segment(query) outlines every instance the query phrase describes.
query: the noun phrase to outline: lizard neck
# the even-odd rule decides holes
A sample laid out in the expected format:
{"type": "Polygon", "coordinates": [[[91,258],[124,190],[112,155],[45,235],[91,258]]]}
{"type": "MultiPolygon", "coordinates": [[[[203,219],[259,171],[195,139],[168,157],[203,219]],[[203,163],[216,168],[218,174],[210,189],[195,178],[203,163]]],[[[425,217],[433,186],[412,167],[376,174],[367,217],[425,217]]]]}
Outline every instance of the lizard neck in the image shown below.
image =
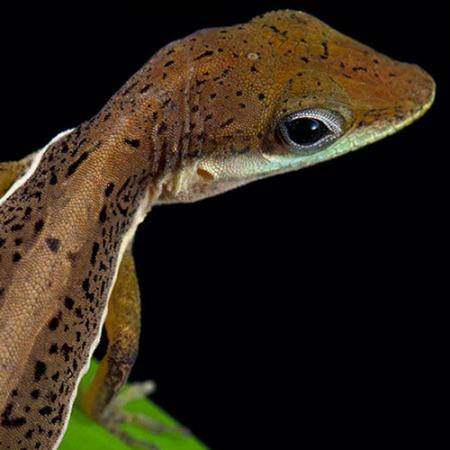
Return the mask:
{"type": "MultiPolygon", "coordinates": [[[[0,300],[0,308],[7,296],[15,298],[14,289],[19,297],[24,283],[33,282],[33,277],[60,290],[75,278],[82,277],[85,270],[99,270],[97,254],[105,253],[108,262],[102,261],[102,271],[114,271],[120,256],[121,245],[125,237],[130,240],[137,224],[141,221],[159,195],[160,177],[150,171],[148,162],[150,151],[144,152],[127,142],[131,131],[135,132],[132,137],[138,140],[141,136],[125,121],[105,129],[99,125],[100,117],[90,120],[51,143],[37,158],[25,180],[21,182],[3,198],[0,207],[0,258],[2,269],[0,276],[0,287],[3,294],[0,300]]],[[[1,313],[0,322],[9,315],[1,313]]],[[[54,298],[58,298],[58,292],[54,292],[54,298]]]]}
{"type": "MultiPolygon", "coordinates": [[[[0,342],[0,411],[4,411],[11,391],[16,386],[30,386],[36,365],[59,371],[61,364],[69,364],[69,360],[52,360],[47,346],[41,344],[56,340],[77,356],[77,362],[64,370],[70,371],[71,377],[65,381],[67,388],[61,401],[66,407],[66,415],[70,410],[81,374],[86,367],[99,338],[109,298],[121,258],[136,229],[159,194],[160,176],[149,169],[150,147],[146,151],[129,139],[143,139],[138,127],[124,118],[106,127],[101,125],[104,118],[100,115],[53,141],[36,159],[26,177],[10,191],[0,204],[0,342]]],[[[39,386],[42,391],[49,392],[55,389],[51,378],[46,377],[39,386]]]]}
{"type": "MultiPolygon", "coordinates": [[[[0,359],[7,362],[9,369],[0,371],[0,394],[4,394],[14,380],[13,374],[21,374],[36,352],[31,343],[18,350],[13,342],[29,342],[28,336],[37,336],[49,329],[45,324],[61,311],[61,301],[67,296],[82,300],[94,310],[104,311],[120,260],[138,225],[158,196],[159,178],[151,173],[148,167],[149,154],[125,142],[133,129],[124,121],[102,132],[97,117],[52,142],[37,158],[27,178],[10,191],[0,205],[0,311],[0,337],[6,350],[0,359]],[[17,313],[24,301],[24,293],[32,293],[26,296],[27,306],[16,321],[17,313]]],[[[101,328],[101,323],[97,319],[95,326],[101,328]]],[[[0,395],[1,400],[7,397],[0,395]]]]}

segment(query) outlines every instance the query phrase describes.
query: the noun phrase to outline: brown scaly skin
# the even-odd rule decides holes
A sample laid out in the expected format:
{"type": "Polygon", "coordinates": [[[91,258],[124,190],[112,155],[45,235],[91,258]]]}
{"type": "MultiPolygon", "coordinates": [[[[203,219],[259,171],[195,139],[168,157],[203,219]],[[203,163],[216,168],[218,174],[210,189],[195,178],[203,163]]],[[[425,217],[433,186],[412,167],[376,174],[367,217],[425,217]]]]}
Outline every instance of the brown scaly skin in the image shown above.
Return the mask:
{"type": "MultiPolygon", "coordinates": [[[[434,97],[434,82],[417,66],[399,63],[340,34],[309,15],[287,10],[258,17],[246,24],[227,28],[203,30],[163,48],[112,98],[98,115],[50,145],[25,183],[0,200],[0,448],[55,449],[61,438],[81,374],[98,339],[109,298],[111,306],[106,324],[111,347],[92,387],[83,397],[83,405],[90,415],[130,443],[135,443],[117,429],[121,422],[131,420],[114,408],[119,389],[127,377],[136,353],[139,328],[139,296],[131,255],[126,249],[138,222],[153,204],[193,201],[214,195],[257,179],[305,167],[361,147],[394,132],[413,121],[428,109],[434,97]],[[312,154],[297,154],[279,136],[276,125],[288,114],[310,108],[320,108],[339,112],[343,119],[342,136],[335,142],[312,154]],[[123,328],[119,317],[132,317],[123,328]]],[[[20,171],[14,164],[0,166],[0,188],[6,189],[20,171]]],[[[151,426],[142,418],[135,418],[142,424],[151,426]]]]}

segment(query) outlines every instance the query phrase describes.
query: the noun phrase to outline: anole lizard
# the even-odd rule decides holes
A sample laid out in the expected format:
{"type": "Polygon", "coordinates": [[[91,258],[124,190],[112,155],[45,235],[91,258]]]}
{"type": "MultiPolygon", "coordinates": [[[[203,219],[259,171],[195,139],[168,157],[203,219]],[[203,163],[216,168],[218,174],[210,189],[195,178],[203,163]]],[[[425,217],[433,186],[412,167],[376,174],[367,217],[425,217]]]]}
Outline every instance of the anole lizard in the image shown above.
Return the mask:
{"type": "MultiPolygon", "coordinates": [[[[123,422],[135,421],[151,430],[155,425],[148,419],[126,413],[118,407],[119,390],[127,378],[136,357],[140,325],[140,298],[131,249],[134,232],[153,205],[195,201],[216,195],[258,179],[303,168],[357,149],[396,132],[418,118],[432,105],[435,89],[433,79],[418,67],[393,60],[341,34],[311,16],[301,12],[281,11],[260,16],[243,25],[199,31],[160,50],[119,90],[95,117],[56,137],[47,147],[20,162],[0,164],[0,449],[57,449],[68,421],[80,378],[84,374],[105,323],[110,346],[90,388],[80,400],[87,414],[130,444],[151,445],[136,442],[119,428],[123,422]]],[[[145,384],[135,390],[144,395],[150,388],[145,384]]]]}

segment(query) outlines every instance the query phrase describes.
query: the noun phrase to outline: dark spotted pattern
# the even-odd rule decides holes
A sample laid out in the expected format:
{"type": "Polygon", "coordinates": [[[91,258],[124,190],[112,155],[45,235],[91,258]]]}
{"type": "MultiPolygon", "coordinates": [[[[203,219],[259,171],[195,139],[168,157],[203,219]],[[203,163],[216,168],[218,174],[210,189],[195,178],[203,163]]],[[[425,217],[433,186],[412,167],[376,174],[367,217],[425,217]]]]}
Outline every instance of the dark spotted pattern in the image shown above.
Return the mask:
{"type": "Polygon", "coordinates": [[[55,238],[47,238],[46,241],[48,247],[52,252],[57,253],[59,249],[60,245],[60,240],[55,238]]]}
{"type": "MultiPolygon", "coordinates": [[[[51,448],[63,428],[80,371],[87,363],[90,350],[100,331],[100,321],[110,289],[122,238],[129,228],[137,208],[151,178],[146,168],[131,168],[131,172],[122,177],[113,175],[113,181],[105,179],[98,194],[98,221],[85,225],[89,238],[77,252],[70,252],[70,235],[49,225],[52,221],[49,211],[54,203],[65,196],[64,190],[58,190],[60,180],[69,179],[76,183],[78,173],[105,148],[97,140],[93,141],[88,131],[94,124],[88,122],[48,149],[35,173],[24,186],[11,196],[0,208],[0,256],[3,274],[14,274],[14,267],[29,261],[37,248],[41,248],[42,262],[36,261],[36,270],[52,256],[56,264],[48,278],[49,296],[45,301],[49,312],[54,311],[43,325],[28,332],[36,334],[28,340],[32,346],[24,361],[16,360],[17,369],[11,378],[6,373],[0,374],[0,388],[9,390],[0,399],[0,448],[51,448]],[[58,279],[58,266],[70,267],[70,274],[63,289],[53,290],[54,280],[58,279]]],[[[14,299],[7,296],[14,283],[13,279],[0,275],[0,306],[4,300],[10,307],[14,299]]],[[[139,146],[133,141],[123,145],[136,151],[139,146]]],[[[0,364],[6,364],[9,359],[0,352],[0,364]]],[[[44,309],[36,305],[36,315],[44,309]]],[[[31,304],[35,301],[33,297],[26,300],[31,304]]]]}
{"type": "Polygon", "coordinates": [[[288,113],[320,104],[345,105],[349,127],[359,132],[374,123],[388,128],[415,114],[430,97],[430,79],[417,69],[396,62],[340,34],[308,15],[286,11],[258,17],[246,24],[233,27],[203,30],[165,47],[128,81],[97,115],[48,147],[33,175],[0,206],[0,449],[51,449],[60,437],[68,416],[78,380],[101,330],[101,321],[117,267],[119,251],[143,198],[161,201],[187,201],[202,197],[204,185],[209,187],[215,175],[197,166],[197,185],[190,185],[187,193],[177,192],[183,186],[178,177],[186,167],[216,158],[226,162],[248,154],[260,155],[261,151],[286,154],[286,149],[277,139],[274,130],[279,119],[288,113]]]}

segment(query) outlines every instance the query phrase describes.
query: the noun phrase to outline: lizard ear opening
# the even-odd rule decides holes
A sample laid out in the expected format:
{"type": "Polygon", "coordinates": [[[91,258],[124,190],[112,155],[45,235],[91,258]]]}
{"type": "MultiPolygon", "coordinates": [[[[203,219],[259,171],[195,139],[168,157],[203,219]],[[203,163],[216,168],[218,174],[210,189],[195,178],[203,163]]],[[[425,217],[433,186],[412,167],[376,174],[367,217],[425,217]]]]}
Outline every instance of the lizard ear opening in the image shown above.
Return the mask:
{"type": "Polygon", "coordinates": [[[310,154],[322,149],[338,139],[344,133],[344,119],[341,114],[335,111],[319,108],[312,108],[299,111],[291,114],[281,119],[277,127],[277,133],[286,146],[293,152],[298,153],[310,154]]]}
{"type": "Polygon", "coordinates": [[[202,178],[208,181],[212,181],[216,178],[210,172],[204,169],[199,167],[198,169],[197,167],[197,174],[202,178]]]}

